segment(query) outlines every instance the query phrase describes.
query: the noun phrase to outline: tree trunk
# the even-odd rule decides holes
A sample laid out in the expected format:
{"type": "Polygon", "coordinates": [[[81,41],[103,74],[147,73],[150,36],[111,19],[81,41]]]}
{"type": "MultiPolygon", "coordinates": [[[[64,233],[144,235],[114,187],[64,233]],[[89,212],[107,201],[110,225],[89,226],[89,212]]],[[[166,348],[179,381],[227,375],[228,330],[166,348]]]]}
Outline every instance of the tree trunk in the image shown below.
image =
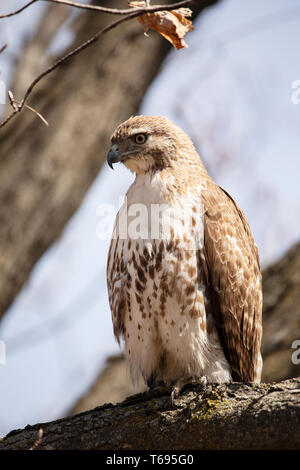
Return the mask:
{"type": "Polygon", "coordinates": [[[277,384],[261,385],[236,383],[208,386],[204,392],[200,387],[188,388],[171,406],[170,395],[151,397],[147,393],[136,395],[117,405],[105,405],[75,416],[49,423],[27,426],[24,430],[12,431],[0,443],[0,450],[15,449],[30,449],[35,444],[35,448],[49,450],[82,449],[112,450],[127,449],[184,450],[202,449],[300,449],[300,379],[292,379],[277,384]],[[42,436],[38,437],[42,427],[42,436]]]}
{"type": "MultiPolygon", "coordinates": [[[[50,125],[48,129],[31,111],[25,110],[1,130],[0,169],[0,318],[11,303],[27,279],[35,263],[44,252],[59,236],[66,223],[79,206],[102,165],[109,146],[109,138],[116,125],[137,112],[145,92],[158,70],[169,49],[169,43],[153,31],[149,38],[144,37],[141,26],[133,19],[103,36],[99,41],[40,82],[33,94],[29,104],[44,115],[50,125]]],[[[111,15],[85,12],[81,15],[75,43],[80,44],[98,30],[115,20],[111,15]]],[[[119,0],[103,1],[114,9],[121,6],[119,0]]],[[[218,0],[207,0],[206,5],[214,4],[218,0]]],[[[196,5],[193,10],[199,14],[196,5]]],[[[45,30],[41,26],[39,34],[45,30]]]]}
{"type": "Polygon", "coordinates": [[[293,377],[300,376],[300,364],[296,361],[292,361],[292,356],[295,351],[295,342],[299,345],[300,335],[300,242],[292,247],[282,258],[263,271],[263,297],[264,301],[263,314],[263,334],[262,351],[264,363],[263,370],[263,380],[268,382],[271,381],[280,381],[293,377]]]}

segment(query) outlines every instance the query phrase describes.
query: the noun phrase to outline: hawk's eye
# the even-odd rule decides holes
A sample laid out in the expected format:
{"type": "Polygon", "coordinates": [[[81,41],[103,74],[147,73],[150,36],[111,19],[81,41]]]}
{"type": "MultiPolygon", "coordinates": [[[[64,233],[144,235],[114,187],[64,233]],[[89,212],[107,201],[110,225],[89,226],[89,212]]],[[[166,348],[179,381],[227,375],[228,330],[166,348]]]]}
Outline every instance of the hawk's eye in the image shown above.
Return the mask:
{"type": "Polygon", "coordinates": [[[145,143],[147,138],[145,134],[137,134],[134,138],[135,143],[140,144],[141,144],[145,143]]]}

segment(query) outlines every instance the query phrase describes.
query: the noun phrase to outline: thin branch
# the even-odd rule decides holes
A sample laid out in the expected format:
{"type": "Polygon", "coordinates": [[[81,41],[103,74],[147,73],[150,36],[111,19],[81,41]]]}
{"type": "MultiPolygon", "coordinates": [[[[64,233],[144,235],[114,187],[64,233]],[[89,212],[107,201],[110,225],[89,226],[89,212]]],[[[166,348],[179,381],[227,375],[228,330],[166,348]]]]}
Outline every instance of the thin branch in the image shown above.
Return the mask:
{"type": "MultiPolygon", "coordinates": [[[[64,64],[74,56],[78,54],[98,40],[102,35],[123,23],[134,18],[142,15],[150,11],[172,10],[172,9],[188,5],[195,2],[200,3],[202,2],[198,0],[186,0],[170,5],[157,6],[155,7],[140,9],[131,9],[128,15],[119,19],[100,30],[93,36],[82,44],[65,55],[51,66],[48,68],[34,79],[27,89],[23,98],[17,105],[15,99],[12,113],[3,121],[0,124],[0,128],[4,127],[17,113],[21,112],[24,107],[27,100],[35,86],[46,76],[62,65],[64,64]]],[[[32,5],[33,1],[30,2],[32,5]]]]}
{"type": "Polygon", "coordinates": [[[5,18],[7,18],[16,15],[20,13],[24,10],[28,8],[30,6],[40,0],[31,0],[30,2],[24,5],[24,6],[17,10],[13,12],[7,14],[1,15],[0,14],[0,19],[5,18]]]}
{"type": "Polygon", "coordinates": [[[5,120],[1,122],[0,127],[0,128],[5,126],[20,110],[21,112],[21,108],[19,111],[19,109],[15,109],[5,120]]]}
{"type": "Polygon", "coordinates": [[[14,115],[21,111],[22,108],[24,107],[28,109],[38,116],[44,123],[46,126],[50,126],[49,125],[46,119],[37,111],[33,108],[26,104],[23,105],[21,109],[19,109],[20,107],[20,103],[16,100],[15,99],[11,90],[8,91],[8,96],[10,104],[14,111],[13,112],[4,122],[5,123],[9,121],[14,115]]]}
{"type": "MultiPolygon", "coordinates": [[[[68,0],[32,0],[19,9],[11,13],[0,15],[0,19],[10,17],[18,14],[33,4],[39,1],[53,3],[70,6],[76,8],[87,10],[97,11],[105,13],[120,15],[126,15],[131,14],[133,8],[125,9],[113,9],[99,6],[95,5],[87,5],[75,2],[68,0]]],[[[165,5],[161,5],[147,6],[143,8],[134,8],[135,12],[147,13],[151,13],[162,10],[175,9],[185,6],[190,3],[197,2],[197,0],[183,1],[185,0],[175,3],[169,8],[165,5]]],[[[148,4],[148,0],[146,0],[146,5],[148,4]]]]}
{"type": "Polygon", "coordinates": [[[0,49],[0,54],[7,48],[8,44],[7,43],[3,45],[0,49]]]}
{"type": "Polygon", "coordinates": [[[13,109],[16,109],[17,108],[17,104],[14,98],[13,94],[9,89],[8,94],[9,100],[11,105],[13,109]]]}
{"type": "Polygon", "coordinates": [[[39,117],[46,126],[49,126],[49,124],[45,118],[40,114],[42,113],[40,113],[33,108],[28,105],[25,104],[24,107],[31,111],[39,117]]]}
{"type": "MultiPolygon", "coordinates": [[[[11,90],[9,90],[8,93],[10,104],[14,110],[18,111],[18,106],[19,108],[20,104],[17,100],[16,101],[11,90]]],[[[33,108],[28,105],[25,104],[24,107],[28,109],[37,115],[45,124],[45,125],[49,126],[49,125],[45,118],[38,112],[33,108]]]]}

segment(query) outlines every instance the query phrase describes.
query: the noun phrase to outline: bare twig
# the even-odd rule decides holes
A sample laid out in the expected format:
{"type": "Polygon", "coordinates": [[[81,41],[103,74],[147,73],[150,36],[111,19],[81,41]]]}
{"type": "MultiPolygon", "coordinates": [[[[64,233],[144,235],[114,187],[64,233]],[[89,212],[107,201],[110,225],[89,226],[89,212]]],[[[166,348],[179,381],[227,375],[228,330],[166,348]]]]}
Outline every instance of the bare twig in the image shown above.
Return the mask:
{"type": "Polygon", "coordinates": [[[9,89],[8,94],[9,100],[11,105],[13,109],[17,109],[17,104],[14,98],[13,94],[9,89]]]}
{"type": "Polygon", "coordinates": [[[27,8],[38,1],[40,0],[31,0],[30,2],[24,5],[24,6],[17,10],[13,12],[7,13],[9,14],[0,15],[0,19],[3,18],[7,18],[16,15],[20,13],[27,8]]]}
{"type": "MultiPolygon", "coordinates": [[[[10,104],[15,112],[18,112],[19,110],[20,103],[16,100],[15,99],[11,90],[9,90],[8,93],[9,100],[10,104]]],[[[49,126],[49,125],[45,118],[37,111],[33,108],[28,105],[24,104],[24,107],[28,109],[34,113],[43,121],[45,125],[49,126]]]]}
{"type": "Polygon", "coordinates": [[[42,114],[37,111],[33,108],[28,105],[25,104],[24,107],[28,109],[37,115],[42,121],[46,126],[49,126],[49,124],[46,119],[42,116],[42,114]]]}
{"type": "MultiPolygon", "coordinates": [[[[180,2],[169,5],[163,5],[141,9],[129,9],[130,13],[98,31],[95,35],[65,55],[48,68],[34,79],[28,87],[22,100],[18,103],[13,97],[13,101],[10,99],[13,110],[11,114],[6,119],[0,123],[0,128],[4,127],[16,114],[22,111],[25,106],[27,100],[35,86],[46,76],[75,56],[94,43],[104,34],[118,26],[122,23],[149,12],[167,10],[172,10],[172,9],[188,5],[197,1],[197,3],[202,3],[198,0],[185,0],[180,2]]],[[[37,111],[33,110],[44,122],[46,122],[37,111]]],[[[38,0],[30,1],[31,4],[38,0]]],[[[58,0],[54,0],[56,1],[58,4],[58,0]]]]}
{"type": "MultiPolygon", "coordinates": [[[[88,5],[75,2],[68,0],[32,0],[21,8],[13,12],[6,14],[0,15],[0,19],[10,17],[18,14],[35,3],[41,1],[58,4],[70,6],[76,8],[87,10],[97,11],[105,13],[120,15],[127,15],[132,12],[132,8],[126,9],[115,9],[94,5],[88,5]]],[[[135,12],[149,13],[164,10],[179,8],[193,2],[198,0],[182,1],[175,3],[169,8],[165,5],[158,5],[150,6],[149,0],[146,0],[146,8],[135,8],[135,12]]]]}
{"type": "Polygon", "coordinates": [[[3,45],[0,49],[0,54],[7,48],[8,44],[7,43],[3,45]]]}

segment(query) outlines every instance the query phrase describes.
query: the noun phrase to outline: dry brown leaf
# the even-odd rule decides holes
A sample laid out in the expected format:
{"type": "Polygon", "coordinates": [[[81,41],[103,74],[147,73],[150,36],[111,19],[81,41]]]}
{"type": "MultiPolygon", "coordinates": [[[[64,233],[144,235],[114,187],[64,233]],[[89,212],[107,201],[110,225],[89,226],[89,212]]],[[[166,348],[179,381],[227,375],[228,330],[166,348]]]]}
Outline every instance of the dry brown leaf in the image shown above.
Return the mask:
{"type": "MultiPolygon", "coordinates": [[[[169,41],[170,41],[172,45],[178,49],[188,47],[184,40],[184,37],[186,33],[193,30],[194,28],[191,21],[186,18],[192,16],[192,11],[188,8],[181,8],[176,10],[153,12],[155,13],[148,13],[137,18],[143,27],[145,34],[152,28],[158,32],[169,41]]],[[[146,1],[128,1],[129,6],[133,8],[141,8],[146,7],[146,1]]]]}

